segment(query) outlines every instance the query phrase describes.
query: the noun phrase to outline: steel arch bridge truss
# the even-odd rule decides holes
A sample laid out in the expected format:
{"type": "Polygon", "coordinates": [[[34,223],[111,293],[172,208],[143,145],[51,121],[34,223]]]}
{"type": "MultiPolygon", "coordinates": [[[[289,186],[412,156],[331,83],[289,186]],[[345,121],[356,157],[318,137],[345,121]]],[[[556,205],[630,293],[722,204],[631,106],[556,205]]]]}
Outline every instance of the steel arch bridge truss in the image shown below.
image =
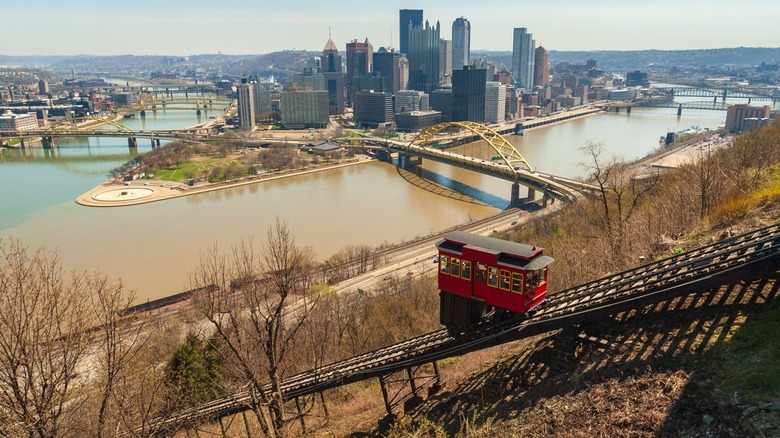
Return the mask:
{"type": "Polygon", "coordinates": [[[522,164],[528,171],[533,172],[533,168],[517,150],[502,136],[492,129],[479,123],[466,121],[459,121],[457,122],[446,122],[433,125],[419,133],[412,141],[409,146],[417,145],[423,147],[430,145],[435,142],[435,136],[445,129],[453,126],[466,129],[476,134],[490,145],[512,171],[516,174],[522,164]]]}
{"type": "Polygon", "coordinates": [[[67,119],[49,126],[45,131],[51,132],[76,131],[83,129],[83,127],[74,126],[72,123],[78,121],[96,121],[116,127],[121,132],[126,132],[131,133],[135,131],[123,125],[112,120],[100,117],[90,116],[85,116],[83,117],[78,117],[67,119]]]}

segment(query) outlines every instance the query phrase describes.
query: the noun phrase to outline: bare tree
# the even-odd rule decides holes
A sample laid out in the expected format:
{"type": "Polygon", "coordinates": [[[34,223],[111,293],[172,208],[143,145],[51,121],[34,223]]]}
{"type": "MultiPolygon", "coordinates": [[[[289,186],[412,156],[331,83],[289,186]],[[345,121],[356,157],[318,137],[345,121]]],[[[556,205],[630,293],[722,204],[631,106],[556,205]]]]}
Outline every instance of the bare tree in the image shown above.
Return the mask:
{"type": "Polygon", "coordinates": [[[629,221],[640,205],[642,200],[651,192],[658,182],[660,174],[654,173],[640,177],[635,170],[627,163],[619,161],[614,158],[604,161],[603,150],[601,143],[589,143],[584,149],[592,160],[588,167],[591,177],[595,182],[599,189],[597,193],[600,212],[597,216],[601,230],[609,241],[611,250],[609,257],[614,268],[619,268],[624,261],[629,221]]]}
{"type": "Polygon", "coordinates": [[[312,272],[313,258],[311,251],[298,247],[287,225],[278,220],[267,232],[267,237],[260,252],[256,252],[251,241],[243,241],[233,247],[229,256],[220,253],[216,246],[201,258],[200,267],[192,274],[193,289],[204,288],[194,300],[197,308],[211,324],[235,363],[241,376],[250,386],[252,408],[264,434],[271,436],[284,434],[285,413],[281,385],[284,364],[293,341],[317,301],[306,296],[312,272]],[[289,301],[296,297],[300,298],[294,304],[289,301]]]}
{"type": "Polygon", "coordinates": [[[90,327],[92,315],[89,306],[89,277],[83,274],[65,275],[57,257],[40,249],[32,251],[15,240],[0,242],[0,346],[0,434],[7,436],[49,437],[61,435],[67,428],[69,411],[65,409],[67,404],[73,401],[75,384],[78,377],[77,367],[86,354],[89,338],[86,328],[90,327]]]}
{"type": "Polygon", "coordinates": [[[101,388],[100,403],[97,415],[96,437],[105,437],[110,429],[108,422],[118,420],[116,413],[111,411],[111,405],[113,401],[116,382],[125,374],[126,369],[149,337],[144,318],[138,315],[132,315],[127,312],[134,299],[134,294],[126,293],[121,282],[111,283],[103,276],[95,274],[90,280],[91,300],[95,315],[97,355],[101,377],[101,388]]]}

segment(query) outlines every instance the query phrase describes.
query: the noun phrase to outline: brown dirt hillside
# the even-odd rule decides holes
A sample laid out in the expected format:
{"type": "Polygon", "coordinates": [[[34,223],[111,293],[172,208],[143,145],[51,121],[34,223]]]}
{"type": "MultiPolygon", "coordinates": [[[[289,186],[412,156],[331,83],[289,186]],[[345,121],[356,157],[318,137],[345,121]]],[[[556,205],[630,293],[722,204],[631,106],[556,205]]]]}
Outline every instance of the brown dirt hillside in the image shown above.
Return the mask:
{"type": "MultiPolygon", "coordinates": [[[[480,437],[757,437],[780,436],[780,342],[773,339],[780,328],[780,287],[776,272],[767,272],[756,280],[741,280],[580,326],[572,329],[607,342],[606,346],[586,341],[576,342],[575,359],[567,364],[554,360],[554,346],[565,335],[553,332],[458,358],[441,364],[444,389],[413,408],[398,414],[394,421],[376,421],[384,415],[381,397],[375,393],[371,402],[354,400],[339,407],[344,412],[317,433],[322,436],[380,436],[403,437],[443,436],[480,437]]],[[[686,249],[710,243],[729,233],[736,233],[778,222],[780,209],[776,202],[761,205],[742,221],[698,233],[685,244],[686,249]]]]}

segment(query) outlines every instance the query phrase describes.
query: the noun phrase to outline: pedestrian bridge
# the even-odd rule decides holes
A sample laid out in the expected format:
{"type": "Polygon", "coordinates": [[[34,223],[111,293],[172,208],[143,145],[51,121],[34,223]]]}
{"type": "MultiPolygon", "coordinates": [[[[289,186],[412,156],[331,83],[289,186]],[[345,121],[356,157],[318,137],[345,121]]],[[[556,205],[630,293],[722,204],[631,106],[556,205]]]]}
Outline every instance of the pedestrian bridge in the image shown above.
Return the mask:
{"type": "Polygon", "coordinates": [[[535,171],[532,166],[513,145],[501,135],[489,127],[475,122],[461,121],[440,123],[432,126],[421,132],[409,143],[375,137],[368,137],[363,140],[382,146],[389,152],[398,152],[405,161],[411,164],[420,163],[422,159],[428,159],[500,178],[513,182],[510,201],[514,206],[520,202],[519,185],[529,188],[528,198],[533,199],[537,191],[541,192],[545,200],[551,198],[572,201],[586,193],[598,190],[596,186],[577,181],[535,171]],[[442,143],[470,137],[484,140],[496,154],[489,160],[465,155],[449,151],[440,147],[442,143]],[[466,131],[466,137],[463,133],[449,134],[441,134],[453,128],[466,131]],[[406,159],[413,156],[417,161],[406,159]]]}

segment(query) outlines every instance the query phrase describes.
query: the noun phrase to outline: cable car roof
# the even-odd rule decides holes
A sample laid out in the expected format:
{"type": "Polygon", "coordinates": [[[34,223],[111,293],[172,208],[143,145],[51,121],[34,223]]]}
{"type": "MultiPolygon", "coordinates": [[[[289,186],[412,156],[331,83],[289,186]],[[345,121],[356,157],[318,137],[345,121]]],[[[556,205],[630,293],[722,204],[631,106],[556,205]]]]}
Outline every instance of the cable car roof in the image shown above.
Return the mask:
{"type": "MultiPolygon", "coordinates": [[[[528,260],[532,259],[543,252],[544,248],[479,235],[462,231],[453,231],[444,234],[444,241],[439,243],[437,247],[441,249],[458,252],[461,252],[463,247],[469,246],[478,248],[485,252],[494,254],[498,256],[502,254],[522,258],[528,260]]],[[[552,258],[548,257],[551,260],[542,264],[545,266],[552,262],[552,258]]]]}

